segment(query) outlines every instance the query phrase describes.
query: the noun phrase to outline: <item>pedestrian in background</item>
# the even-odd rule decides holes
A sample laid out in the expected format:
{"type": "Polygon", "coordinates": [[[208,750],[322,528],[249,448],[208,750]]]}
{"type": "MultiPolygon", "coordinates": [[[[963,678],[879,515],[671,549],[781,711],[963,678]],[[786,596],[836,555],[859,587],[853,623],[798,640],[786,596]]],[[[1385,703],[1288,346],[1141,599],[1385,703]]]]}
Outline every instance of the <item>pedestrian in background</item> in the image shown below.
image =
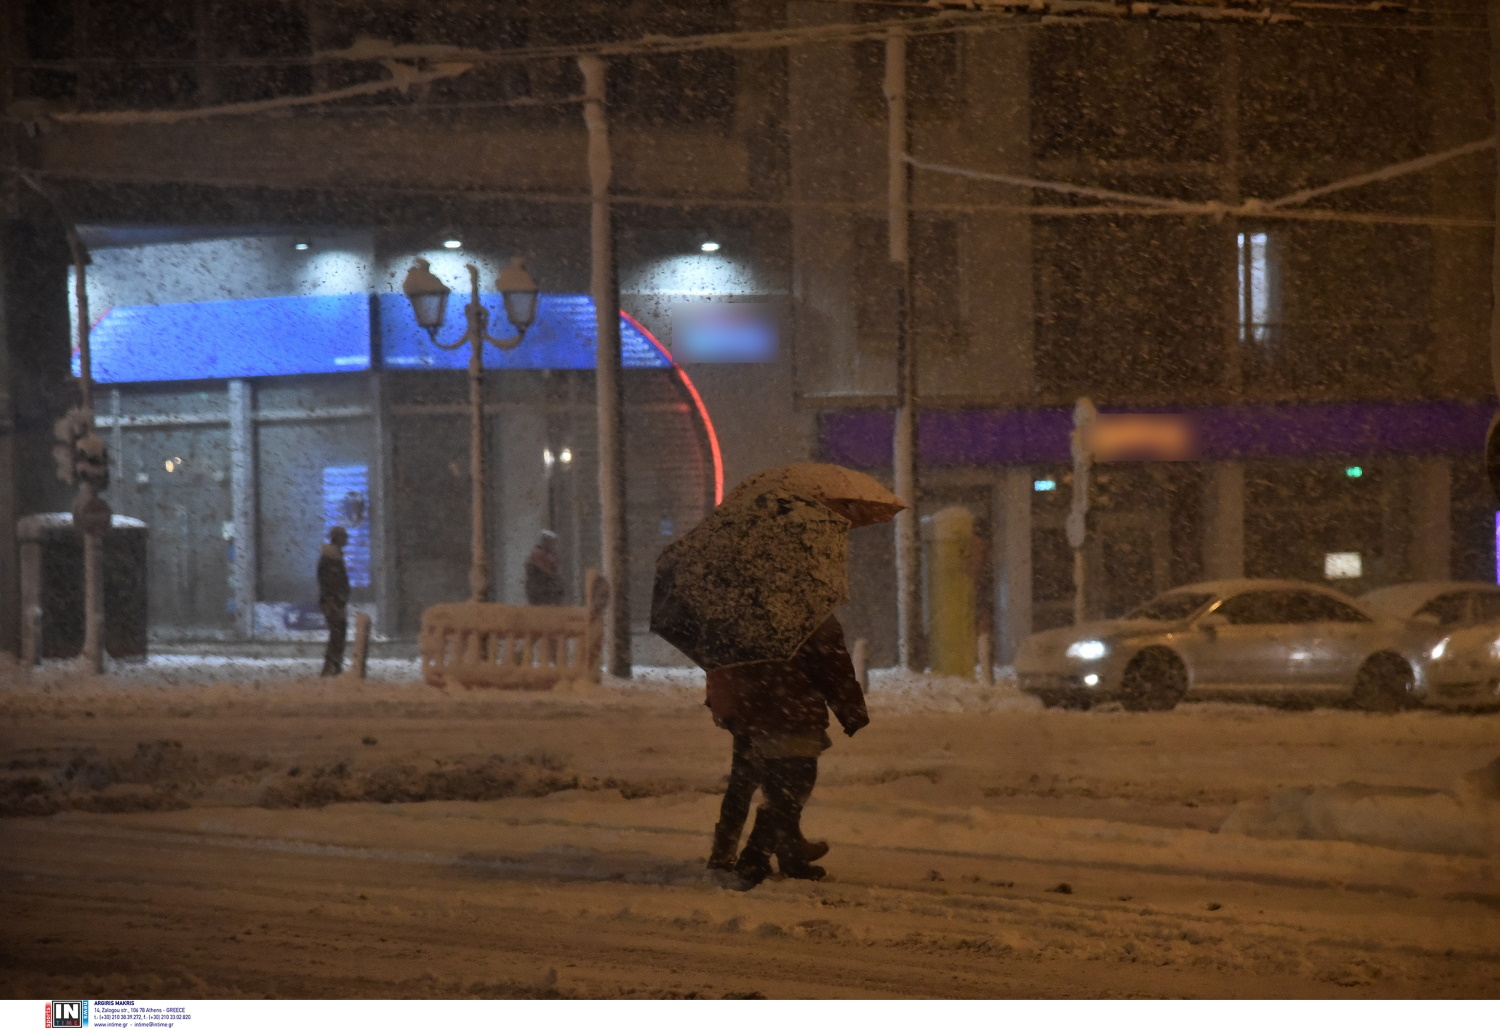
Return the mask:
{"type": "Polygon", "coordinates": [[[341,526],[333,526],[329,532],[328,543],[321,548],[317,569],[320,608],[327,624],[329,633],[321,676],[336,676],[342,672],[347,630],[347,608],[350,591],[350,586],[342,549],[348,542],[348,532],[341,526]]]}
{"type": "Polygon", "coordinates": [[[525,567],[525,593],[528,604],[556,606],[564,604],[564,589],[556,533],[550,530],[543,530],[537,543],[526,560],[525,567]]]}

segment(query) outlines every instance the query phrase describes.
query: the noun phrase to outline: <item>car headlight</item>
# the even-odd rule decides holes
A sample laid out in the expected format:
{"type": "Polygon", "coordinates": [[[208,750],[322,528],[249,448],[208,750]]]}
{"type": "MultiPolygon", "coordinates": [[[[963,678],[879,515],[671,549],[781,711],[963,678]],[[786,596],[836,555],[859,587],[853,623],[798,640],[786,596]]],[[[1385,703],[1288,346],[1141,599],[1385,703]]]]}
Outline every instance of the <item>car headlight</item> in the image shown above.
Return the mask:
{"type": "MultiPolygon", "coordinates": [[[[1446,637],[1432,647],[1429,653],[1430,660],[1440,660],[1446,653],[1449,641],[1446,637]]],[[[1492,645],[1492,654],[1494,649],[1494,645],[1492,645]]]]}
{"type": "Polygon", "coordinates": [[[1065,655],[1070,658],[1088,661],[1098,660],[1106,655],[1108,651],[1107,645],[1103,641],[1092,639],[1087,640],[1075,641],[1066,648],[1065,655]]]}

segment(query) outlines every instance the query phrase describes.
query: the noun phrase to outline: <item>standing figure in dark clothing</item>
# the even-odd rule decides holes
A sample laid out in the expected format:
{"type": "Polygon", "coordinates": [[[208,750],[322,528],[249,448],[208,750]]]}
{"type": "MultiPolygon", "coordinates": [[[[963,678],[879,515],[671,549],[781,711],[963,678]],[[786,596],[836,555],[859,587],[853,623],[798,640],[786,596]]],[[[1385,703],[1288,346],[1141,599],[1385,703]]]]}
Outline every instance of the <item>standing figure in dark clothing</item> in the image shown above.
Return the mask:
{"type": "Polygon", "coordinates": [[[563,605],[564,593],[556,533],[545,529],[525,562],[525,592],[528,605],[563,605]]]}
{"type": "Polygon", "coordinates": [[[707,702],[718,725],[735,735],[729,786],[722,803],[710,863],[712,869],[727,870],[732,860],[736,887],[749,890],[770,875],[770,858],[773,853],[784,876],[820,880],[825,870],[810,863],[828,850],[825,844],[805,841],[800,824],[801,813],[816,783],[818,756],[831,745],[827,731],[830,708],[849,737],[869,723],[864,697],[837,620],[830,616],[789,660],[756,662],[710,670],[707,675],[707,702]],[[764,796],[753,828],[737,861],[733,860],[752,794],[758,786],[764,796]]]}
{"type": "Polygon", "coordinates": [[[350,592],[350,586],[342,549],[348,542],[348,532],[341,526],[334,526],[329,533],[329,542],[321,548],[317,569],[320,608],[328,626],[329,633],[321,676],[336,676],[342,672],[347,629],[347,608],[350,592]]]}

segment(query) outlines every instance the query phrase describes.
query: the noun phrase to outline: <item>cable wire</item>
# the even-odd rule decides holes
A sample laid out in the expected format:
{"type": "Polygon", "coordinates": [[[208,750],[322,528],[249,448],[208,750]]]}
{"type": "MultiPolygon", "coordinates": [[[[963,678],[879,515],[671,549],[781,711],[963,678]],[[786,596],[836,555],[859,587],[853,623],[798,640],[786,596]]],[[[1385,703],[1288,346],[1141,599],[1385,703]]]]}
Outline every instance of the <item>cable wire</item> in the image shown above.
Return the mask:
{"type": "MultiPolygon", "coordinates": [[[[275,182],[260,178],[139,175],[78,169],[24,170],[25,174],[56,180],[126,186],[197,186],[219,189],[261,189],[293,193],[386,195],[436,198],[471,202],[582,205],[592,202],[589,194],[387,184],[344,183],[330,184],[275,182]]],[[[926,201],[910,204],[913,211],[977,214],[1007,214],[1034,217],[1222,217],[1235,212],[1216,202],[1182,206],[1054,205],[926,201]]],[[[689,197],[618,193],[610,195],[610,203],[624,207],[790,211],[799,210],[882,213],[887,209],[884,200],[812,200],[795,198],[689,197]]],[[[1493,229],[1496,223],[1491,219],[1392,212],[1349,212],[1307,208],[1288,210],[1276,209],[1252,212],[1259,217],[1284,221],[1334,222],[1360,224],[1425,226],[1449,229],[1493,229]]],[[[23,170],[8,167],[7,173],[20,174],[23,170]]]]}

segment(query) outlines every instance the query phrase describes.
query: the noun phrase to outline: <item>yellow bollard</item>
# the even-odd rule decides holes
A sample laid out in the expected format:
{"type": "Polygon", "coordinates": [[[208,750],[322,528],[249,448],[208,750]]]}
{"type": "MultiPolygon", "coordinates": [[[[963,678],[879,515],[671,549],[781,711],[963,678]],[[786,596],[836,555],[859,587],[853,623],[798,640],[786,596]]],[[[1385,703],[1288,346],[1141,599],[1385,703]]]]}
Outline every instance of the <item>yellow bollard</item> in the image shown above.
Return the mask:
{"type": "Polygon", "coordinates": [[[930,662],[933,672],[973,679],[977,646],[976,629],[975,588],[972,564],[974,556],[974,516],[966,507],[955,506],[938,511],[924,520],[930,555],[928,579],[930,662]]]}

